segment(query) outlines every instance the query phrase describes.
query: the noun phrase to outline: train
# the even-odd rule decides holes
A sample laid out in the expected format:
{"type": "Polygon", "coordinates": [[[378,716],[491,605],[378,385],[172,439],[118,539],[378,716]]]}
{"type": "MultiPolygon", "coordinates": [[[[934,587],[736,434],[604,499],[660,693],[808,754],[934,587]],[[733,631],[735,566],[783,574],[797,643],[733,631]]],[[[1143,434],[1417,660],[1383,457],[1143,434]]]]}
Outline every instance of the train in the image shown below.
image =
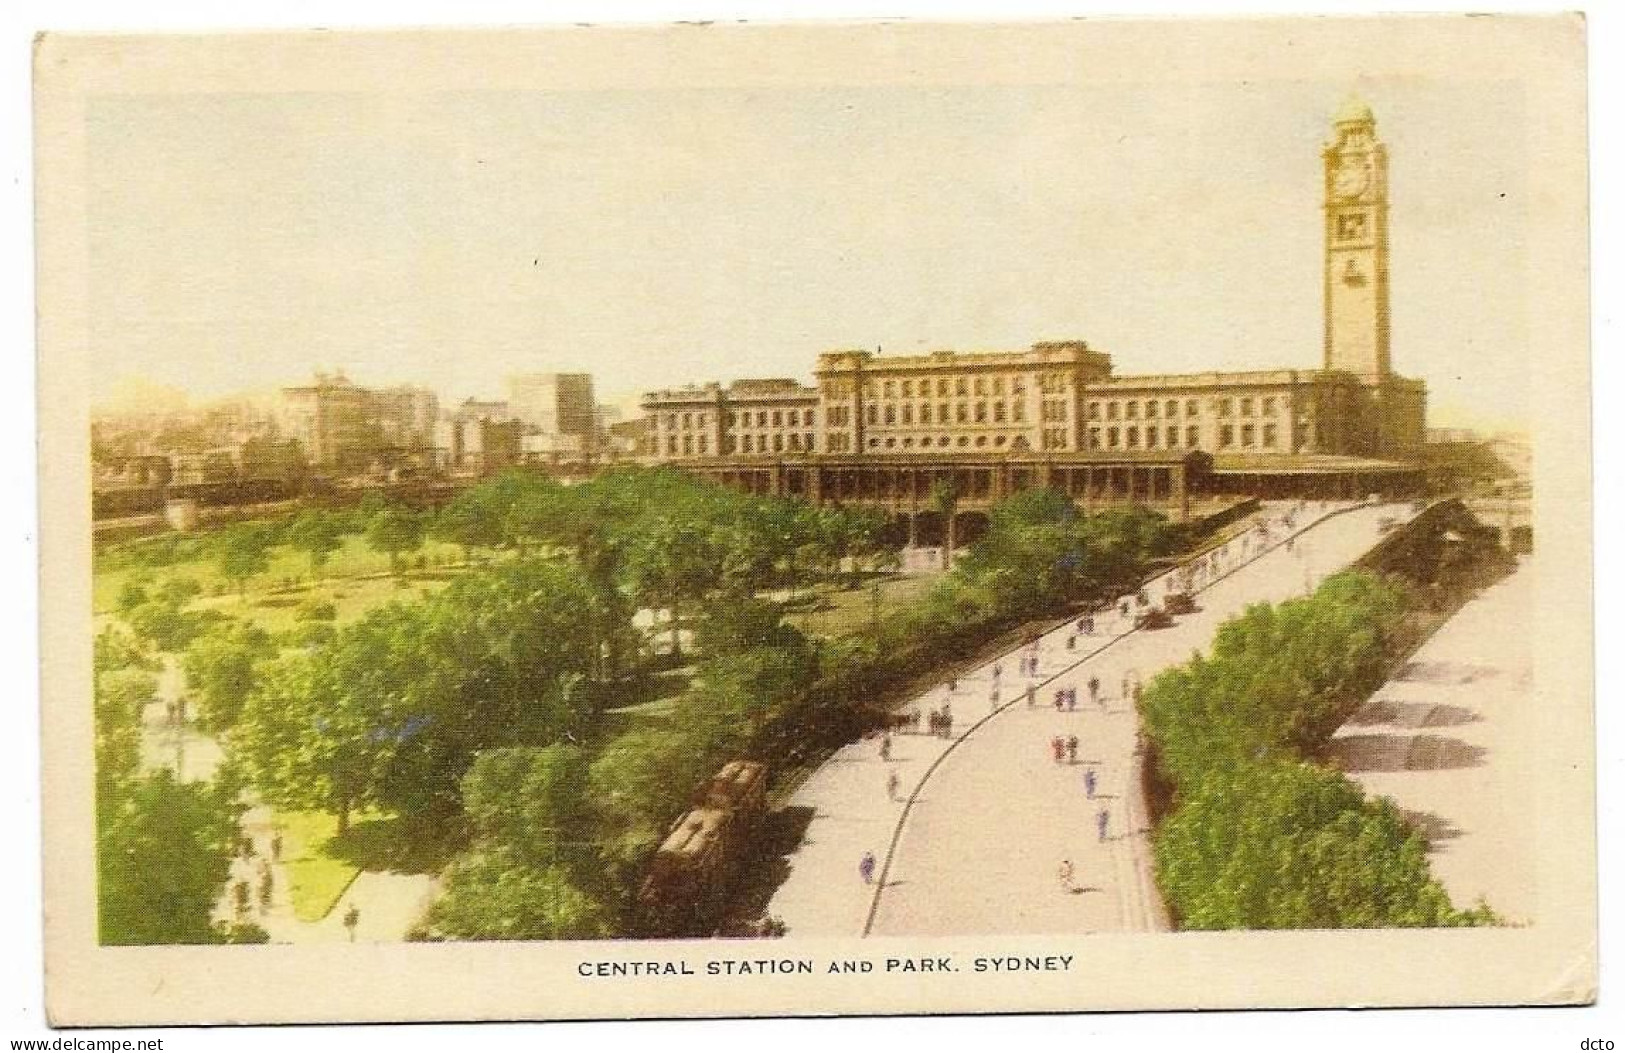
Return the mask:
{"type": "Polygon", "coordinates": [[[727,905],[727,899],[757,828],[766,812],[767,767],[759,762],[733,759],[697,788],[690,809],[675,822],[658,848],[637,897],[640,932],[650,938],[710,936],[727,905]]]}

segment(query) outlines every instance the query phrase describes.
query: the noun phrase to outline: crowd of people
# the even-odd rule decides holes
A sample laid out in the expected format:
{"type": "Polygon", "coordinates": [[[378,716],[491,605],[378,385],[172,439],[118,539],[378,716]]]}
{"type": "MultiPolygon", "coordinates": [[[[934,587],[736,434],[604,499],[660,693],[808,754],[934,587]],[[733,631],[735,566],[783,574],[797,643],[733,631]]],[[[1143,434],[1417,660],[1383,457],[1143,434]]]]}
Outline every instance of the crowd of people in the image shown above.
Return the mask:
{"type": "MultiPolygon", "coordinates": [[[[1102,629],[1098,619],[1105,617],[1110,631],[1120,635],[1135,628],[1159,598],[1166,609],[1170,597],[1193,594],[1271,548],[1279,531],[1284,531],[1289,552],[1295,528],[1308,509],[1301,500],[1279,516],[1261,517],[1223,543],[1129,595],[1122,596],[1099,611],[1085,613],[1065,629],[1064,650],[1075,655],[1080,638],[1092,638],[1102,629]]],[[[1030,710],[1036,707],[1043,670],[1041,639],[1030,639],[1018,652],[1018,676],[1028,682],[1016,692],[1030,710]]],[[[925,721],[928,734],[951,739],[954,727],[951,700],[960,690],[957,675],[944,681],[940,708],[930,708],[925,721]]],[[[1051,736],[1047,753],[1054,765],[1073,766],[1079,764],[1080,737],[1074,732],[1051,736]]],[[[1138,707],[1144,688],[1135,669],[1123,670],[1118,685],[1122,702],[1138,707]]],[[[998,712],[1003,694],[1004,662],[1000,658],[989,667],[988,699],[991,711],[998,712]]],[[[1069,685],[1055,688],[1052,699],[1056,713],[1077,712],[1079,689],[1069,685]]],[[[1102,796],[1097,762],[1087,761],[1081,778],[1085,800],[1096,801],[1102,796]]],[[[1104,711],[1108,700],[1100,674],[1092,672],[1085,683],[1091,706],[1104,711]]],[[[1110,809],[1103,805],[1094,812],[1097,844],[1111,840],[1110,809]]],[[[1075,863],[1068,858],[1060,863],[1060,882],[1064,892],[1078,892],[1075,863]]],[[[915,708],[893,718],[891,728],[918,732],[921,714],[915,708]]],[[[866,850],[859,860],[859,872],[864,885],[874,884],[877,862],[873,853],[866,850]]],[[[889,769],[885,781],[888,800],[901,800],[902,779],[896,768],[889,769]]],[[[883,735],[878,754],[884,763],[893,759],[890,733],[883,735]]]]}

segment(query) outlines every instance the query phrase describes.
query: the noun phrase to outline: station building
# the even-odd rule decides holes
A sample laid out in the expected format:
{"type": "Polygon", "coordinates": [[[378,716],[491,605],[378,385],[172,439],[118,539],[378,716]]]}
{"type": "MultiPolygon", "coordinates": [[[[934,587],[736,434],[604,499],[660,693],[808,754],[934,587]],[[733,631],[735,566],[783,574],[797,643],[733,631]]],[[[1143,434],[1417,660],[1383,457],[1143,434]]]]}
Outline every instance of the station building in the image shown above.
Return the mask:
{"type": "Polygon", "coordinates": [[[1369,106],[1351,98],[1334,117],[1331,138],[1323,146],[1323,322],[1321,368],[1119,376],[1111,356],[1081,340],[1041,341],[1022,351],[888,355],[862,350],[837,350],[818,356],[811,386],[791,379],[744,380],[648,393],[641,404],[648,418],[642,454],[650,462],[679,464],[729,482],[827,498],[858,476],[857,499],[901,501],[919,489],[900,480],[985,466],[986,479],[1083,479],[1070,490],[1105,500],[1184,500],[1187,488],[1232,493],[1336,495],[1413,489],[1421,483],[1420,452],[1425,437],[1426,385],[1394,373],[1390,365],[1388,157],[1369,106]]]}

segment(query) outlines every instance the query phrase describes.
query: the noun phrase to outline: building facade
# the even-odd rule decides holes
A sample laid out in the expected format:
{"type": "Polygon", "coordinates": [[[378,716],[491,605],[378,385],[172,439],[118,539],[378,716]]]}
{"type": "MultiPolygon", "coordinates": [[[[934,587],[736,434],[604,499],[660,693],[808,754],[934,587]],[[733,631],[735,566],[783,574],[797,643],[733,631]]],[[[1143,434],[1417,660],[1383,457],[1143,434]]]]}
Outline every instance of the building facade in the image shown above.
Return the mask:
{"type": "Polygon", "coordinates": [[[934,460],[1005,455],[1024,460],[1034,455],[1099,461],[1200,453],[1211,459],[1214,472],[1248,479],[1270,473],[1402,470],[1415,461],[1424,437],[1425,385],[1394,374],[1390,364],[1388,201],[1388,159],[1369,106],[1352,99],[1334,116],[1332,137],[1325,145],[1322,368],[1164,375],[1117,375],[1111,356],[1076,340],[1039,342],[1020,352],[960,353],[945,351],[899,357],[850,349],[819,355],[811,387],[792,380],[746,380],[649,393],[642,402],[649,422],[643,455],[656,462],[695,463],[738,458],[768,459],[805,456],[934,460]]]}
{"type": "Polygon", "coordinates": [[[589,452],[593,447],[598,430],[598,412],[591,375],[584,373],[532,373],[508,377],[508,405],[513,417],[521,422],[526,434],[570,437],[577,441],[571,444],[589,452]]]}

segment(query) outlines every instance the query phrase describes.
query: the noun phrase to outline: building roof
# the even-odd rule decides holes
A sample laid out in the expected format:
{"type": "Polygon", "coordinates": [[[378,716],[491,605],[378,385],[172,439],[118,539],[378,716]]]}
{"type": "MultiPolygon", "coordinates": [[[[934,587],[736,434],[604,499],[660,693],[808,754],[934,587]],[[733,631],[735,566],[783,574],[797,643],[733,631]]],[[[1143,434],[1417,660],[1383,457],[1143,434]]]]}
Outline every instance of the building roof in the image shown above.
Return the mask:
{"type": "Polygon", "coordinates": [[[1370,106],[1356,93],[1351,93],[1340,106],[1333,119],[1335,124],[1356,123],[1375,123],[1374,114],[1370,106]]]}
{"type": "Polygon", "coordinates": [[[1282,474],[1305,475],[1310,474],[1387,473],[1420,471],[1421,465],[1344,455],[1316,454],[1277,455],[1273,454],[1244,454],[1218,454],[1214,456],[1212,471],[1216,474],[1282,474]]]}

